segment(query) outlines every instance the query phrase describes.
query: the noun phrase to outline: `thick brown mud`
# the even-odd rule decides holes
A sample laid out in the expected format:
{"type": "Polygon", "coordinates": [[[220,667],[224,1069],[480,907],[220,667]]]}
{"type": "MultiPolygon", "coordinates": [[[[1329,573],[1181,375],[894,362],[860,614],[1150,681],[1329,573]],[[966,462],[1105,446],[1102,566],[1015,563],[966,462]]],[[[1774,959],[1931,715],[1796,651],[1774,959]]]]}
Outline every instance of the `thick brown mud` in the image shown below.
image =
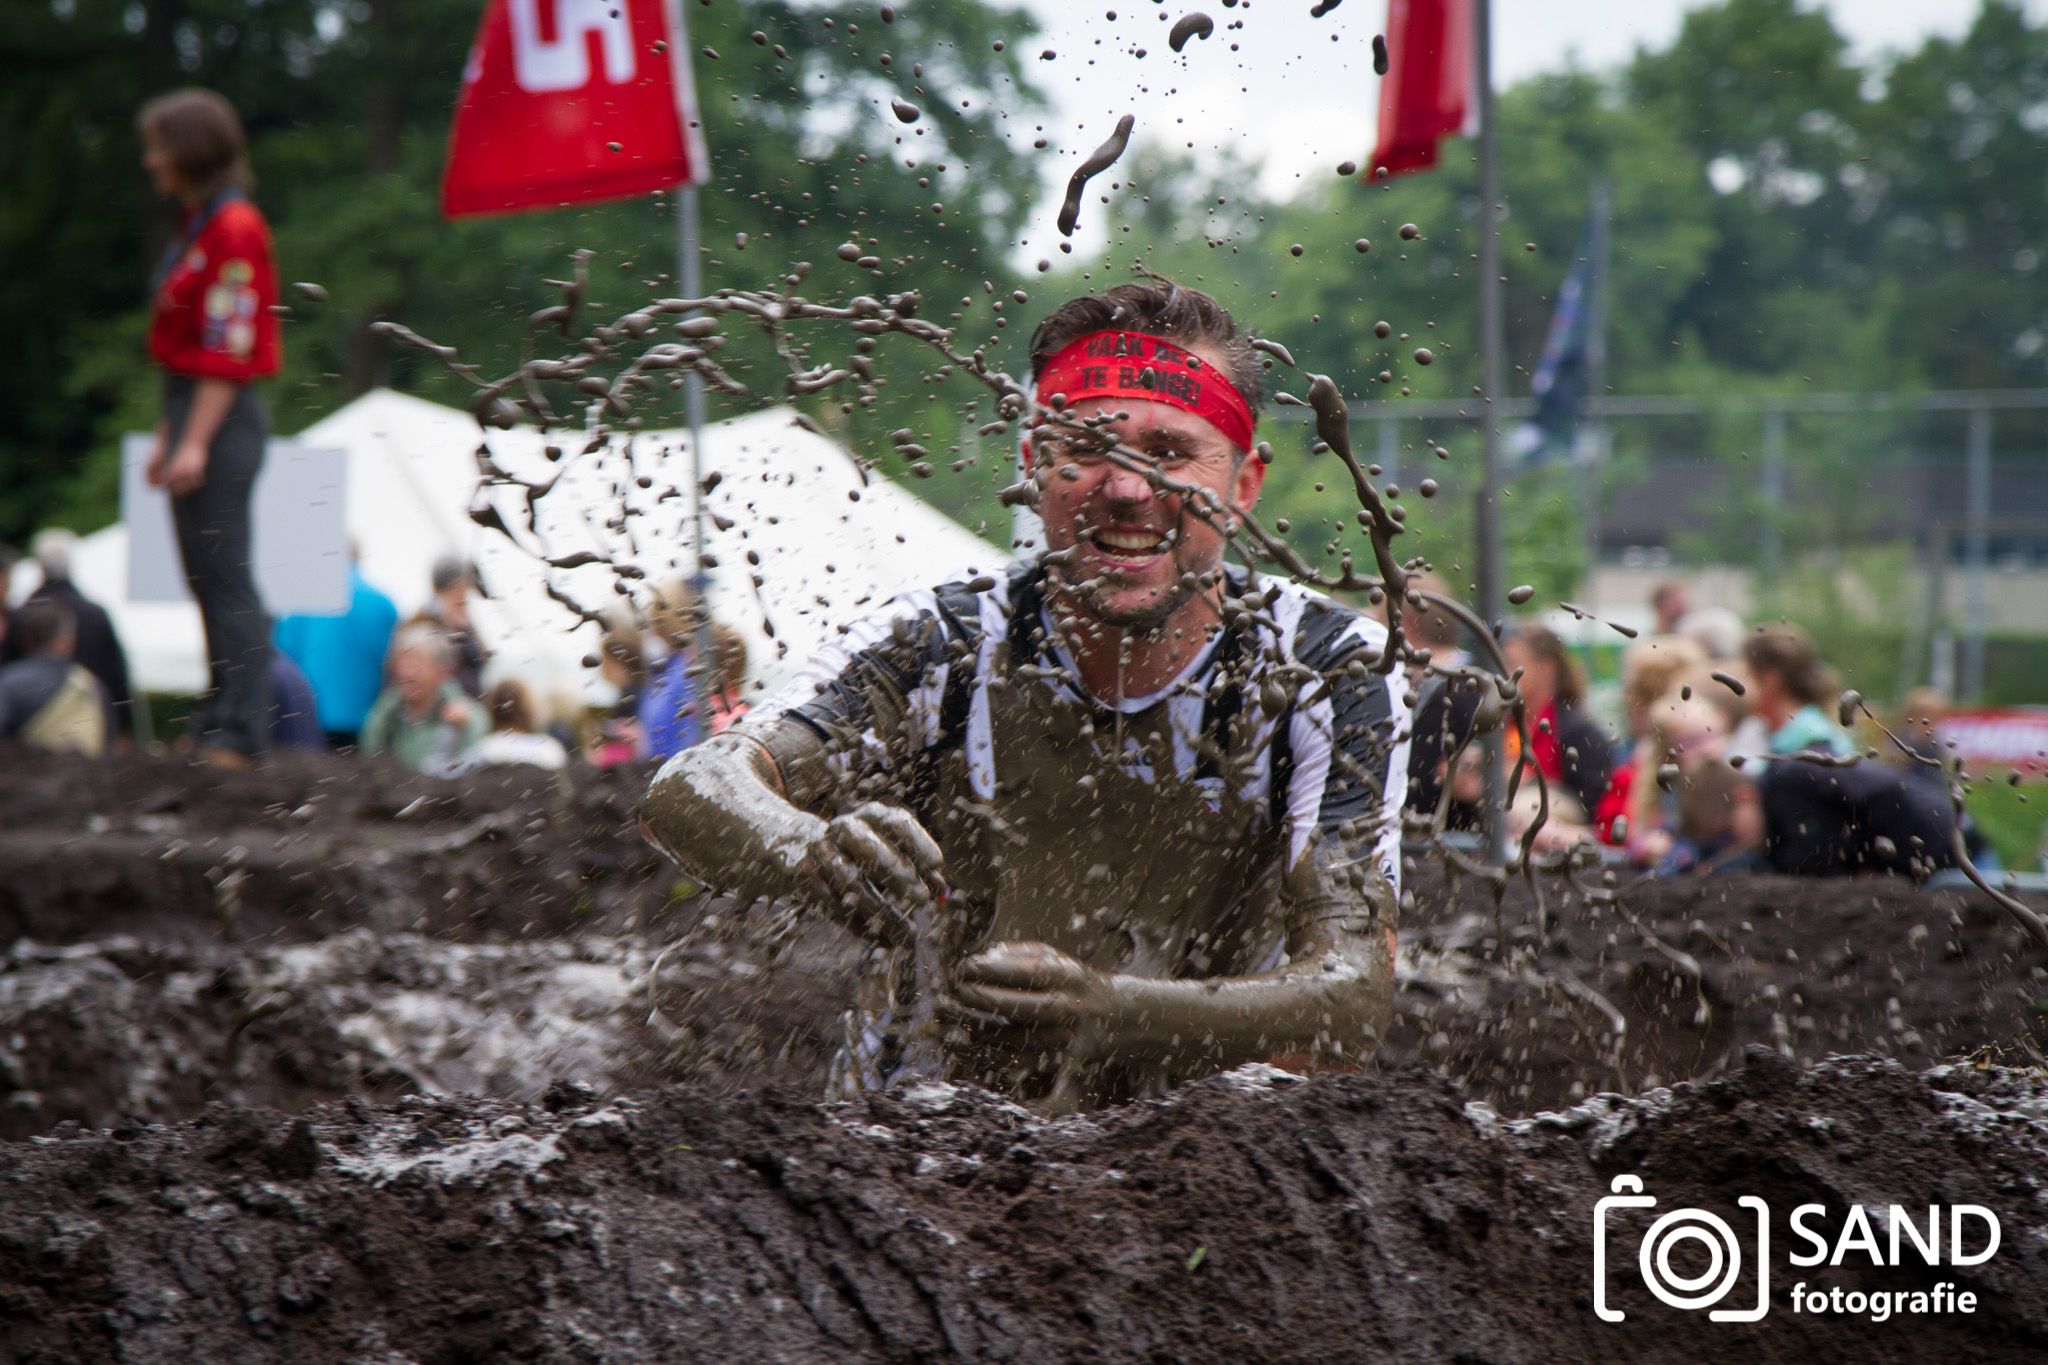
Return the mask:
{"type": "Polygon", "coordinates": [[[1416,868],[1403,917],[1397,1022],[1371,1075],[1235,1074],[1151,1103],[1055,1123],[971,1091],[938,1088],[832,1106],[816,1099],[860,957],[845,937],[822,928],[768,952],[757,923],[699,895],[641,845],[633,817],[645,774],[489,777],[450,785],[315,755],[245,776],[147,758],[90,766],[13,751],[0,811],[0,1138],[0,1303],[0,1357],[28,1360],[595,1360],[908,1358],[1893,1359],[2038,1359],[2048,1344],[2047,1076],[2031,1066],[2048,1040],[2048,960],[1980,896],[1873,882],[1742,878],[1623,886],[1613,907],[1548,883],[1545,930],[1522,888],[1497,909],[1486,889],[1416,868]],[[1739,1194],[1824,1205],[1831,1229],[1851,1206],[1981,1203],[2001,1219],[2002,1250],[1978,1267],[1799,1271],[1815,1285],[1911,1290],[1946,1281],[1979,1295],[1973,1314],[1815,1317],[1780,1304],[1758,1325],[1708,1324],[1617,1283],[1629,1322],[1604,1324],[1591,1311],[1592,1204],[1622,1172],[1640,1175],[1662,1209],[1696,1202],[1740,1224],[1739,1194]]]}

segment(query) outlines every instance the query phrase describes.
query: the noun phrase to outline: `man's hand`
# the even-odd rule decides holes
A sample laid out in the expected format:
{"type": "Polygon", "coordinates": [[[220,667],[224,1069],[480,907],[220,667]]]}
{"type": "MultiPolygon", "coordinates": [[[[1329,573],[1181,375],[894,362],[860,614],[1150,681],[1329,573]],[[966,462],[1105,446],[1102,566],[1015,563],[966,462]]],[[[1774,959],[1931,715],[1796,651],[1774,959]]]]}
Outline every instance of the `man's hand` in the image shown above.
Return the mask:
{"type": "Polygon", "coordinates": [[[940,1008],[940,1016],[965,1027],[1028,1030],[1033,1040],[1048,1049],[1069,1049],[1078,1044],[1081,1051],[1097,1053],[1116,1032],[1124,1003],[1111,974],[1090,967],[1043,942],[999,943],[953,968],[948,999],[940,1008]]]}
{"type": "Polygon", "coordinates": [[[806,850],[797,873],[846,912],[843,917],[891,946],[907,946],[915,937],[909,908],[944,897],[943,851],[908,810],[871,802],[829,821],[806,850]]]}

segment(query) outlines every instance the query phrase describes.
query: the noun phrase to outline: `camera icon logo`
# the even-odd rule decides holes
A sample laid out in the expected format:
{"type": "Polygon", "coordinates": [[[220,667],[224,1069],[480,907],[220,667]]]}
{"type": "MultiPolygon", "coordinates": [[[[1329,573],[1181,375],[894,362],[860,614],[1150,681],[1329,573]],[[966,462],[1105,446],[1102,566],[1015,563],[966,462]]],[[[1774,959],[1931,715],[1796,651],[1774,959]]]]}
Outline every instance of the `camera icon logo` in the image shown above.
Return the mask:
{"type": "MultiPolygon", "coordinates": [[[[1745,1252],[1741,1242],[1726,1220],[1706,1210],[1682,1207],[1665,1211],[1644,1232],[1637,1258],[1639,1274],[1646,1287],[1662,1304],[1684,1310],[1708,1309],[1710,1321],[1752,1323],[1768,1313],[1769,1209],[1763,1199],[1745,1194],[1737,1202],[1755,1215],[1756,1301],[1752,1308],[1716,1308],[1733,1291],[1741,1274],[1745,1252]],[[1673,1265],[1673,1252],[1690,1241],[1705,1248],[1707,1267],[1695,1274],[1681,1274],[1673,1265]]],[[[1626,1320],[1626,1313],[1607,1304],[1608,1273],[1607,1254],[1611,1211],[1652,1208],[1657,1204],[1655,1197],[1642,1194],[1643,1182],[1631,1174],[1613,1177],[1610,1194],[1595,1204],[1593,1272],[1595,1313],[1602,1321],[1615,1323],[1626,1320]]]]}

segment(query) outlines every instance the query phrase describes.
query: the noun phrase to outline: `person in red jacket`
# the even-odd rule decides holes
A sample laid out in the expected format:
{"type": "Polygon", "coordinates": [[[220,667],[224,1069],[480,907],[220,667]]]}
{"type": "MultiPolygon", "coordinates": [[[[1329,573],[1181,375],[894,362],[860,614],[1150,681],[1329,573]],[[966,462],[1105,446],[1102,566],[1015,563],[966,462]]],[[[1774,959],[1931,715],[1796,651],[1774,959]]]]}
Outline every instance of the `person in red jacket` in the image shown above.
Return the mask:
{"type": "Polygon", "coordinates": [[[149,352],[165,374],[164,403],[146,479],[169,492],[185,578],[201,612],[209,659],[210,689],[188,726],[202,757],[227,767],[248,767],[268,750],[270,621],[255,585],[251,564],[251,496],[267,442],[267,415],[254,383],[277,373],[281,360],[277,275],[267,223],[247,196],[246,142],[239,118],[228,101],[212,91],[185,88],[150,100],[137,115],[145,168],[158,192],[181,202],[183,223],[153,275],[149,352]]]}

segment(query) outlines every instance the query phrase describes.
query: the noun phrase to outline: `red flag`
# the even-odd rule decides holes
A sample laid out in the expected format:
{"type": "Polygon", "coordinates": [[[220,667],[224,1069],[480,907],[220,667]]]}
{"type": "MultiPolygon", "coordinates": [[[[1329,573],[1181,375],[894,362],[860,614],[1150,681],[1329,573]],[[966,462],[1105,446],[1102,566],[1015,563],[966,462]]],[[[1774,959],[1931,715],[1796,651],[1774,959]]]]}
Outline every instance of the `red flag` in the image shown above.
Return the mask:
{"type": "Polygon", "coordinates": [[[1386,36],[1389,69],[1382,81],[1377,141],[1367,173],[1375,177],[1381,167],[1390,175],[1431,167],[1438,161],[1439,140],[1462,131],[1470,107],[1474,73],[1474,0],[1389,0],[1386,36]]]}
{"type": "Polygon", "coordinates": [[[442,188],[443,215],[451,218],[630,196],[705,181],[706,168],[686,50],[687,37],[677,0],[490,0],[464,71],[442,188]]]}

